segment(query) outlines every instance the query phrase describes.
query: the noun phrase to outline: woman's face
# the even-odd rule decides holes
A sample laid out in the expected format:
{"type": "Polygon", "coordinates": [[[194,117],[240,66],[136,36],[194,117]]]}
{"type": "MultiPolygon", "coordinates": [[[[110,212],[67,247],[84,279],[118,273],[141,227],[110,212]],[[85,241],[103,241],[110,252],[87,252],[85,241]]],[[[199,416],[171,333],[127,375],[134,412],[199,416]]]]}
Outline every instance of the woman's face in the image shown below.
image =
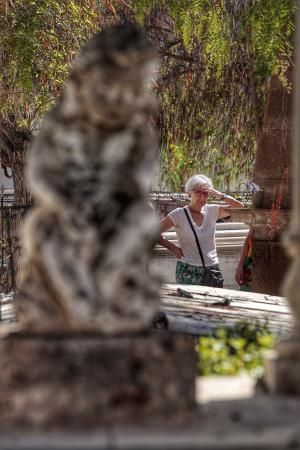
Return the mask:
{"type": "Polygon", "coordinates": [[[202,206],[206,204],[208,200],[210,186],[206,185],[198,185],[200,186],[196,186],[193,190],[190,191],[191,199],[192,203],[202,206]]]}

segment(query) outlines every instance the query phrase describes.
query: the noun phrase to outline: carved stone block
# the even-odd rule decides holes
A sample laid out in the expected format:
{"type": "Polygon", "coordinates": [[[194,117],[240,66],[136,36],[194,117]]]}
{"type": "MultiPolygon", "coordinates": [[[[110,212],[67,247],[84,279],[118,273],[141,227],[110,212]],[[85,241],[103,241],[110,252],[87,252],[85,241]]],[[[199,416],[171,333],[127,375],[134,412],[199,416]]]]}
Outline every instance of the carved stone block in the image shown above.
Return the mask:
{"type": "Polygon", "coordinates": [[[297,354],[285,355],[280,354],[280,352],[276,350],[270,351],[265,358],[265,369],[264,382],[268,389],[271,393],[300,395],[300,346],[298,341],[298,349],[297,354]]]}
{"type": "Polygon", "coordinates": [[[193,339],[181,336],[172,336],[164,332],[157,332],[143,336],[100,338],[94,335],[34,335],[26,333],[11,334],[6,338],[0,340],[0,358],[1,362],[0,381],[0,419],[2,425],[15,425],[65,428],[69,427],[84,428],[123,423],[136,425],[188,418],[195,409],[195,384],[196,362],[193,339]]]}
{"type": "Polygon", "coordinates": [[[259,241],[255,240],[253,244],[253,256],[255,263],[253,274],[253,288],[255,292],[264,293],[271,295],[282,295],[281,287],[286,271],[289,266],[290,261],[283,247],[278,243],[270,241],[259,241]],[[266,266],[269,270],[265,270],[266,266]]]}

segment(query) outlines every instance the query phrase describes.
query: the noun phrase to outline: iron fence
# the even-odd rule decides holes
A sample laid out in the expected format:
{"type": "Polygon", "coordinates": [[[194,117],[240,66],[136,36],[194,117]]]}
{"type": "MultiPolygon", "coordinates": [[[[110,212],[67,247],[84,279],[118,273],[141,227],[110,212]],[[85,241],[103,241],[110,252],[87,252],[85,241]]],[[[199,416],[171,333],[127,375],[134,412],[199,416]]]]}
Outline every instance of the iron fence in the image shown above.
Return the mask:
{"type": "Polygon", "coordinates": [[[14,205],[14,200],[13,195],[2,195],[0,201],[0,227],[1,231],[0,238],[0,293],[5,293],[15,291],[16,287],[16,265],[14,259],[16,253],[20,247],[19,240],[19,225],[30,207],[30,205],[14,205]]]}
{"type": "MultiPolygon", "coordinates": [[[[15,205],[13,195],[7,195],[3,194],[0,199],[0,288],[0,293],[7,293],[16,290],[16,269],[15,254],[18,254],[19,244],[19,227],[26,213],[30,208],[31,205],[15,205]]],[[[163,216],[173,209],[186,204],[188,198],[186,193],[158,192],[153,191],[149,195],[149,199],[152,203],[154,208],[159,216],[163,216]]],[[[250,206],[252,194],[248,192],[231,192],[230,195],[242,201],[246,206],[250,206]]]]}
{"type": "MultiPolygon", "coordinates": [[[[154,191],[149,194],[149,199],[152,205],[158,216],[158,217],[162,218],[166,216],[170,211],[177,207],[185,206],[188,202],[188,193],[158,192],[160,191],[154,191]]],[[[254,193],[242,191],[235,191],[233,192],[229,192],[227,193],[243,203],[247,207],[251,207],[251,201],[254,193]]],[[[216,202],[213,199],[209,199],[209,202],[216,202]]]]}
{"type": "MultiPolygon", "coordinates": [[[[152,191],[149,195],[150,201],[154,202],[165,201],[174,202],[178,205],[185,205],[188,200],[188,193],[177,192],[177,193],[172,192],[152,191]]],[[[242,202],[243,202],[246,207],[250,207],[252,198],[254,193],[247,191],[234,191],[232,192],[226,192],[226,194],[230,195],[242,202]]],[[[213,201],[212,199],[208,201],[213,201]]]]}

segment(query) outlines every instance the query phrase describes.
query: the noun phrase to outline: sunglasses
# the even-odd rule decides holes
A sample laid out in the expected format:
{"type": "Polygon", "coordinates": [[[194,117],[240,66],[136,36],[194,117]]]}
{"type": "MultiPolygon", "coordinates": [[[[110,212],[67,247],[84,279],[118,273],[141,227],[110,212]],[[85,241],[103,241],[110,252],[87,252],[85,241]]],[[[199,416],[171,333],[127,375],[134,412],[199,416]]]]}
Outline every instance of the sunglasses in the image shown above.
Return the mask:
{"type": "Polygon", "coordinates": [[[195,192],[197,194],[201,194],[205,195],[207,194],[208,196],[208,191],[204,189],[199,190],[193,189],[192,192],[195,192]]]}

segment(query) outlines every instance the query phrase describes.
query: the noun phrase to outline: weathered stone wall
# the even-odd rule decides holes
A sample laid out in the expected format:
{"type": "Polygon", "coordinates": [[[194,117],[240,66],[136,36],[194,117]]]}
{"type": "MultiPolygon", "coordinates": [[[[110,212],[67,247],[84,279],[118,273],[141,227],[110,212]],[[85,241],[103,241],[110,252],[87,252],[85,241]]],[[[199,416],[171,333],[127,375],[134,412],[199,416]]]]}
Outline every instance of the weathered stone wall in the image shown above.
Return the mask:
{"type": "Polygon", "coordinates": [[[33,335],[23,333],[0,340],[0,356],[2,363],[2,369],[0,375],[0,409],[1,425],[19,425],[63,428],[74,427],[80,428],[97,427],[114,423],[130,423],[136,425],[153,423],[159,425],[162,420],[166,422],[188,420],[195,407],[195,386],[196,360],[193,339],[182,336],[172,337],[162,331],[149,335],[127,337],[123,336],[99,340],[99,336],[88,336],[50,335],[45,340],[45,335],[33,335]]]}

